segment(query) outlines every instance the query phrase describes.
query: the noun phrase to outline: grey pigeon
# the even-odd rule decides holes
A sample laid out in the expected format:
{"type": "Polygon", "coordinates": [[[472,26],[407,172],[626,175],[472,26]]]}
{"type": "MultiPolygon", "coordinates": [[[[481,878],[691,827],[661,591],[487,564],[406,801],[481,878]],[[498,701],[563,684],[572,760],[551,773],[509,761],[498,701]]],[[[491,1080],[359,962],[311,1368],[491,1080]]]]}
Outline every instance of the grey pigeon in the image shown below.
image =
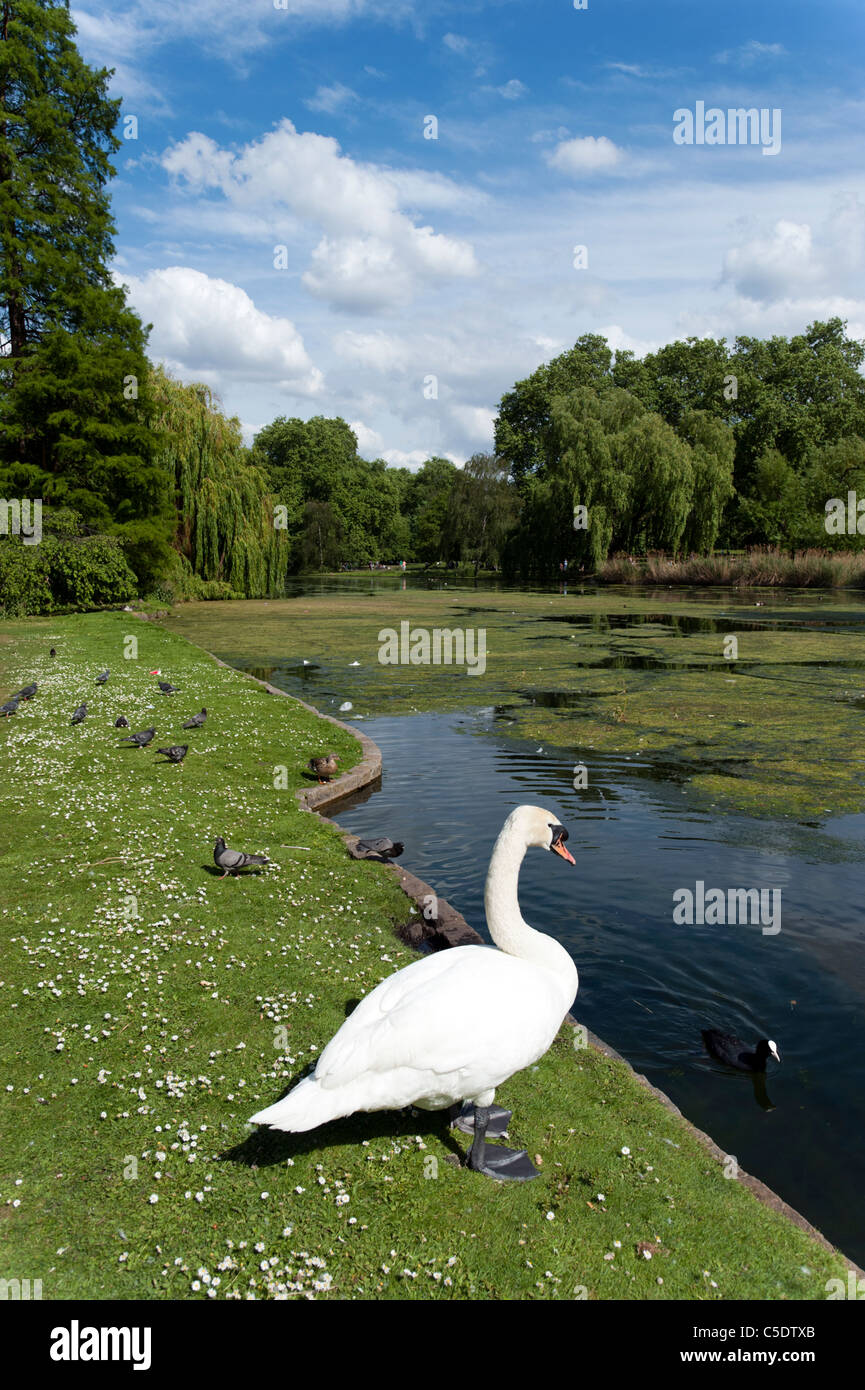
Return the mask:
{"type": "Polygon", "coordinates": [[[185,729],[200,728],[204,723],[207,716],[207,710],[203,707],[200,713],[195,715],[181,726],[185,729]]]}
{"type": "Polygon", "coordinates": [[[20,699],[19,695],[15,695],[0,708],[0,714],[4,717],[8,717],[17,713],[18,706],[20,699]]]}
{"type": "Polygon", "coordinates": [[[355,859],[375,859],[383,862],[400,856],[404,850],[403,842],[394,842],[386,837],[371,839],[359,839],[353,846],[349,846],[349,852],[355,859]]]}
{"type": "Polygon", "coordinates": [[[269,862],[266,857],[259,855],[252,855],[227,848],[222,837],[218,837],[215,842],[214,859],[216,866],[224,870],[222,878],[230,874],[236,874],[239,869],[252,865],[263,865],[269,862]]]}
{"type": "Polygon", "coordinates": [[[123,740],[123,742],[134,744],[140,748],[145,747],[152,740],[155,735],[155,727],[148,730],[134,734],[123,740]]]}
{"type": "Polygon", "coordinates": [[[179,746],[175,745],[168,748],[162,748],[156,749],[157,753],[164,754],[167,759],[173,763],[181,763],[186,755],[188,749],[188,745],[179,746]]]}
{"type": "Polygon", "coordinates": [[[87,706],[85,702],[74,711],[71,721],[72,725],[80,724],[87,716],[87,706]]]}
{"type": "Polygon", "coordinates": [[[176,693],[179,688],[175,687],[168,682],[159,681],[158,684],[160,690],[163,694],[168,695],[172,693],[176,693]]]}
{"type": "Polygon", "coordinates": [[[57,653],[56,654],[56,649],[52,647],[49,652],[49,656],[52,658],[56,657],[57,653]]]}
{"type": "Polygon", "coordinates": [[[104,685],[108,681],[110,674],[110,670],[108,669],[96,677],[96,685],[104,685]]]}
{"type": "Polygon", "coordinates": [[[129,726],[127,719],[121,715],[115,722],[114,728],[128,728],[129,726]]]}
{"type": "Polygon", "coordinates": [[[37,691],[38,687],[37,683],[33,682],[20,690],[13,698],[20,699],[30,700],[37,691]]]}

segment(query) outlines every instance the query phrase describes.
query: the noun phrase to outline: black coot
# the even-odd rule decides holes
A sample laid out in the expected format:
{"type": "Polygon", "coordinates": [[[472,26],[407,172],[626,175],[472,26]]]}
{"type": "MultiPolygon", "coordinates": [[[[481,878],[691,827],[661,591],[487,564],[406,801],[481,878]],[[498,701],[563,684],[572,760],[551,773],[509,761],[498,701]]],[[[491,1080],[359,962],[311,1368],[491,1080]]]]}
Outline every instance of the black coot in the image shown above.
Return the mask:
{"type": "Polygon", "coordinates": [[[702,1036],[707,1052],[718,1061],[737,1069],[752,1072],[765,1072],[768,1056],[773,1056],[777,1062],[782,1061],[775,1041],[766,1039],[759,1041],[753,1049],[737,1037],[717,1030],[702,1030],[702,1036]]]}

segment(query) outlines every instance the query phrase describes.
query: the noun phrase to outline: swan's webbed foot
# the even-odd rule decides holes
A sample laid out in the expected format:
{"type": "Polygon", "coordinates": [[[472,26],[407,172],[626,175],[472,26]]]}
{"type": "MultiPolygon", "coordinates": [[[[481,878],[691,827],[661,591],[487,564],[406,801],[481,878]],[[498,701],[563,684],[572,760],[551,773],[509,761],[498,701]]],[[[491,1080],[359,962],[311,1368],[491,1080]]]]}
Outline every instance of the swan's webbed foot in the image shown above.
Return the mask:
{"type": "Polygon", "coordinates": [[[474,1144],[468,1156],[468,1168],[498,1180],[511,1180],[526,1181],[538,1176],[539,1172],[529,1158],[526,1150],[518,1150],[498,1145],[484,1145],[480,1157],[476,1159],[474,1144]]]}
{"type": "Polygon", "coordinates": [[[469,1168],[498,1180],[511,1180],[526,1181],[538,1176],[538,1171],[531,1162],[525,1150],[517,1150],[497,1145],[490,1146],[484,1143],[493,1107],[475,1106],[475,1136],[467,1159],[469,1168]]]}
{"type": "MultiPolygon", "coordinates": [[[[448,1113],[450,1126],[467,1134],[475,1134],[475,1117],[476,1107],[472,1102],[467,1101],[460,1105],[454,1105],[448,1113]]],[[[486,1132],[489,1137],[498,1138],[505,1134],[513,1112],[496,1105],[492,1105],[486,1109],[489,1117],[486,1132]]]]}

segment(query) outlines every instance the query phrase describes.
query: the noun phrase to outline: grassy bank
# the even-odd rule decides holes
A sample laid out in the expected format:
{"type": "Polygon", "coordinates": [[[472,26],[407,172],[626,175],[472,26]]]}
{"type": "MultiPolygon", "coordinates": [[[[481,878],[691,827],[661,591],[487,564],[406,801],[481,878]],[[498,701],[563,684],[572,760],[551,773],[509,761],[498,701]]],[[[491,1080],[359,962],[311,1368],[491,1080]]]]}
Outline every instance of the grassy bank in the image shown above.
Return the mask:
{"type": "Polygon", "coordinates": [[[7,1041],[0,1102],[1,1277],[43,1280],[43,1298],[143,1298],[320,1296],[370,1298],[823,1298],[826,1279],[843,1275],[843,1263],[723,1174],[678,1119],[660,1106],[620,1063],[575,1047],[567,1028],[541,1064],[508,1082],[498,1098],[515,1109],[512,1137],[540,1157],[542,1177],[527,1185],[501,1186],[454,1166],[458,1146],[435,1115],[357,1116],[306,1136],[251,1132],[246,1118],[300,1075],[357,999],[412,956],[393,937],[393,923],[406,919],[406,901],[385,869],[349,860],[334,829],[295,806],[309,754],[329,745],[356,761],[358,747],[296,704],[267,694],[173,635],[120,614],[0,625],[0,679],[4,693],[38,679],[38,696],[0,727],[0,794],[7,837],[0,861],[1,994],[7,1041]],[[121,749],[112,722],[122,712],[134,729],[156,724],[159,744],[180,741],[180,723],[205,704],[210,714],[182,766],[159,766],[152,752],[121,749]],[[218,832],[233,846],[266,853],[273,862],[260,874],[220,881],[212,866],[212,845],[218,832]],[[156,694],[152,666],[181,689],[172,698],[156,694]],[[91,715],[72,729],[70,711],[86,697],[91,715]],[[138,660],[123,660],[125,635],[139,638],[138,660]],[[97,691],[93,677],[108,665],[109,685],[97,691]]]}
{"type": "Polygon", "coordinates": [[[298,599],[225,605],[186,604],[169,619],[170,626],[232,661],[243,661],[328,711],[352,701],[353,716],[494,705],[495,729],[572,750],[575,761],[603,754],[641,756],[683,778],[700,804],[805,820],[862,809],[863,773],[860,758],[865,636],[845,629],[845,620],[865,615],[857,601],[784,594],[741,606],[719,594],[716,602],[694,601],[674,591],[619,593],[573,590],[568,594],[378,588],[374,592],[310,594],[298,599]],[[417,627],[483,629],[486,635],[486,669],[474,676],[453,666],[381,665],[378,632],[404,620],[417,627]],[[736,659],[728,659],[728,636],[736,636],[736,659]]]}

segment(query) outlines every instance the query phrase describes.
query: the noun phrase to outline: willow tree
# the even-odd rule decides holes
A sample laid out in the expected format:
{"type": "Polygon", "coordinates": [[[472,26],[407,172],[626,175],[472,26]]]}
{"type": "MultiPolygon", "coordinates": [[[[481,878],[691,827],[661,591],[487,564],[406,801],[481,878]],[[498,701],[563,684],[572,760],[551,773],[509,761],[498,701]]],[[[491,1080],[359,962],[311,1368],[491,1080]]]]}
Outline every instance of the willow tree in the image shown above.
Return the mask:
{"type": "Polygon", "coordinates": [[[153,407],[152,425],[160,437],[160,461],[174,479],[177,524],[174,545],[193,576],[206,583],[223,585],[250,598],[282,593],[287,569],[288,547],[263,471],[249,462],[238,419],[225,417],[209,387],[203,384],[183,385],[166,374],[162,368],[154,368],[150,384],[153,407]]]}

